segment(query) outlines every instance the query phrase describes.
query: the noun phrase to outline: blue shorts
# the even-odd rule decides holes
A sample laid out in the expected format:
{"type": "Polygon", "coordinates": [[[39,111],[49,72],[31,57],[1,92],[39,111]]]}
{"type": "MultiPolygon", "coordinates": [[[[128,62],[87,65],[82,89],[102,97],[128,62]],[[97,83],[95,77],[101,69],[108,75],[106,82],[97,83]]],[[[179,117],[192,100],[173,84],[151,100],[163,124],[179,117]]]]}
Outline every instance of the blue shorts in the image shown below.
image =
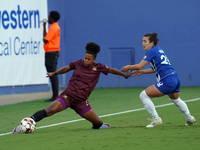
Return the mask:
{"type": "Polygon", "coordinates": [[[163,94],[168,95],[176,92],[180,92],[180,79],[177,73],[173,73],[175,74],[172,74],[166,77],[159,82],[155,84],[155,85],[159,91],[161,91],[163,94]]]}

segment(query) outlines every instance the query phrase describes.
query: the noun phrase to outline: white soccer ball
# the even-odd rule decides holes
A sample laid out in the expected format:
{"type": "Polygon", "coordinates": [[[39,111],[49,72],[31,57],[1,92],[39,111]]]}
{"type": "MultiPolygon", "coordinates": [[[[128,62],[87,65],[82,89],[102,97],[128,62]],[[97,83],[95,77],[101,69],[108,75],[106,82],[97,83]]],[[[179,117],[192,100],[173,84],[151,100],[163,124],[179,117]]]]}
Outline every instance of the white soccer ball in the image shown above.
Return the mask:
{"type": "Polygon", "coordinates": [[[22,119],[22,121],[20,123],[20,127],[22,132],[27,133],[32,133],[36,128],[36,122],[31,118],[25,117],[27,118],[22,119]]]}

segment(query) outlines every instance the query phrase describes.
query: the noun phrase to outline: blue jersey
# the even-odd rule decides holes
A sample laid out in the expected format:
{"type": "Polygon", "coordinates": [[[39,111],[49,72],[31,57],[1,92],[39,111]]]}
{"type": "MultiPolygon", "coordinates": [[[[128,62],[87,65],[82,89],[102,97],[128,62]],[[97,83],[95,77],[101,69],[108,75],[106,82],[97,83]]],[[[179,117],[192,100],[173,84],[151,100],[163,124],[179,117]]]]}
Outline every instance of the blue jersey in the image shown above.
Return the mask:
{"type": "Polygon", "coordinates": [[[164,51],[160,48],[156,46],[154,46],[146,52],[146,54],[143,59],[144,60],[148,62],[149,62],[149,63],[151,67],[155,72],[156,73],[157,81],[159,81],[168,76],[175,73],[175,71],[171,65],[171,64],[164,51]]]}

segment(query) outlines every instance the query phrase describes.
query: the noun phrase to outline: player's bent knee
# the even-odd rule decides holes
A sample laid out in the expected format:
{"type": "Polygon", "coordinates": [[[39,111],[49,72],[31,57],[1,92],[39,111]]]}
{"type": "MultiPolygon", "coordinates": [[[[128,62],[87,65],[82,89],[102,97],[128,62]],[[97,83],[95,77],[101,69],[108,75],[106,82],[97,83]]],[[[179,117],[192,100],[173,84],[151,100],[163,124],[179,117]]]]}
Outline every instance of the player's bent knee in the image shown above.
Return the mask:
{"type": "Polygon", "coordinates": [[[140,94],[140,96],[139,96],[142,101],[146,96],[147,98],[147,95],[144,89],[140,94]]]}
{"type": "Polygon", "coordinates": [[[144,89],[140,94],[140,98],[143,103],[144,104],[146,100],[150,99],[148,95],[146,93],[144,89]]]}

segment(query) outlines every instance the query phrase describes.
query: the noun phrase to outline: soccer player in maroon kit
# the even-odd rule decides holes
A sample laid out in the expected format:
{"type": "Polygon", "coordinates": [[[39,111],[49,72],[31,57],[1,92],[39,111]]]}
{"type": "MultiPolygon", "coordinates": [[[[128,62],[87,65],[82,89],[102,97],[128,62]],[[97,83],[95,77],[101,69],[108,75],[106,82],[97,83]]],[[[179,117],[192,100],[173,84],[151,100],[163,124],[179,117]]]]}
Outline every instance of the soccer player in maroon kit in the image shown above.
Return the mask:
{"type": "MultiPolygon", "coordinates": [[[[58,74],[62,74],[71,71],[69,70],[74,70],[73,74],[65,90],[57,97],[55,101],[51,103],[51,105],[44,109],[36,112],[36,113],[31,116],[31,118],[37,122],[46,117],[48,117],[54,114],[64,110],[68,108],[69,107],[75,111],[81,116],[92,123],[92,127],[93,129],[97,129],[110,128],[110,124],[104,123],[102,121],[95,112],[87,100],[89,96],[94,89],[96,85],[98,82],[100,76],[100,72],[106,75],[109,73],[120,75],[126,78],[126,79],[130,77],[130,74],[126,73],[124,73],[116,69],[108,67],[100,63],[95,63],[95,61],[97,54],[100,50],[100,46],[97,44],[93,42],[88,42],[85,48],[86,50],[84,60],[81,59],[74,62],[70,62],[68,66],[63,67],[60,69],[52,73],[47,73],[47,77],[51,77],[58,74]]],[[[19,126],[15,128],[14,128],[12,132],[15,133],[20,133],[21,131],[20,127],[19,126]]]]}

